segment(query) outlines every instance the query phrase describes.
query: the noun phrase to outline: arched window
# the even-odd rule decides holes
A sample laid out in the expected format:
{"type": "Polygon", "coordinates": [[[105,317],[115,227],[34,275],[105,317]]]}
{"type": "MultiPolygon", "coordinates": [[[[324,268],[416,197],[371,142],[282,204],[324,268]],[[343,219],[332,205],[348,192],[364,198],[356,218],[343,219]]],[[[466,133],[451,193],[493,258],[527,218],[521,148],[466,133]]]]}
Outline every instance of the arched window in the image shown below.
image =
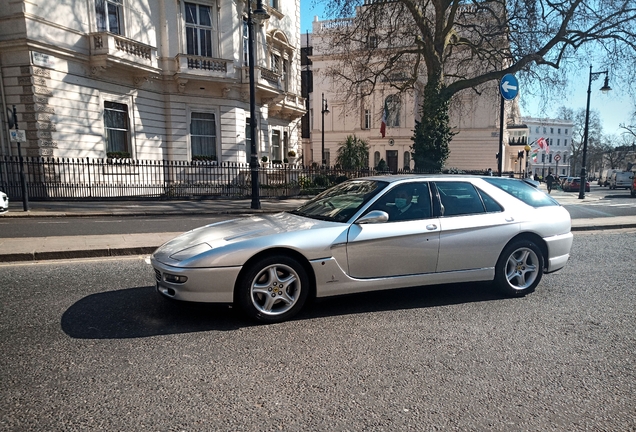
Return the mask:
{"type": "Polygon", "coordinates": [[[400,127],[400,110],[401,104],[399,95],[395,94],[393,95],[389,95],[385,100],[385,109],[387,110],[386,117],[387,115],[386,124],[387,127],[400,127]]]}
{"type": "Polygon", "coordinates": [[[374,154],[374,167],[378,166],[378,165],[380,161],[380,152],[378,151],[377,150],[374,154]]]}

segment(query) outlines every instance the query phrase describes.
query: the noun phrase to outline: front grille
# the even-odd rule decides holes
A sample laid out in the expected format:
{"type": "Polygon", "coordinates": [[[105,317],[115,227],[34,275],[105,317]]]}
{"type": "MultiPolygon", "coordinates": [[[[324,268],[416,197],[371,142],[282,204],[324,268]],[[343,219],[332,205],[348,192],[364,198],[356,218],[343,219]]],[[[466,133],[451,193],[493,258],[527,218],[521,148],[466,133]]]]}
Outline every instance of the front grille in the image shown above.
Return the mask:
{"type": "Polygon", "coordinates": [[[155,269],[154,268],[155,274],[155,276],[157,281],[161,281],[162,280],[161,273],[159,270],[155,269]]]}

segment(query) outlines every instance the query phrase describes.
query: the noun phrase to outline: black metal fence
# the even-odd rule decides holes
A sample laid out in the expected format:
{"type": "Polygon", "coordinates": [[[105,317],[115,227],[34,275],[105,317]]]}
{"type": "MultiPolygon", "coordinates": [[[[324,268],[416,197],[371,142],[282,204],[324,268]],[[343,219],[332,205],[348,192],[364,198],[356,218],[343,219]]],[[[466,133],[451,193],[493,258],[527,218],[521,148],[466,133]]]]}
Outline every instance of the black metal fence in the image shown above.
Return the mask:
{"type": "MultiPolygon", "coordinates": [[[[38,200],[64,199],[69,200],[112,199],[176,199],[214,197],[235,198],[247,198],[251,196],[251,173],[249,164],[233,163],[220,163],[209,161],[181,161],[153,160],[25,157],[23,162],[27,191],[29,199],[38,200]]],[[[260,197],[289,197],[303,195],[312,195],[347,179],[378,174],[374,169],[345,170],[334,167],[306,167],[284,164],[259,167],[260,197]]],[[[0,188],[13,200],[22,199],[19,157],[2,156],[0,160],[0,188]]]]}

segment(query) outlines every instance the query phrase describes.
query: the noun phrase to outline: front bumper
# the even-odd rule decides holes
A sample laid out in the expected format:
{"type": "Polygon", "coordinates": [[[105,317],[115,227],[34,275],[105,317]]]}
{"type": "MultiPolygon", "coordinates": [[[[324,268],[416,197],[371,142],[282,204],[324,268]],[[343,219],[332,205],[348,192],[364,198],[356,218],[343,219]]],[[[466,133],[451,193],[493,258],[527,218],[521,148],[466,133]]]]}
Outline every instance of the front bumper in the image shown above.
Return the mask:
{"type": "Polygon", "coordinates": [[[195,302],[218,303],[233,303],[235,282],[242,267],[200,268],[180,268],[166,265],[151,257],[151,264],[154,270],[157,290],[167,297],[178,300],[195,302]],[[183,283],[168,282],[165,277],[166,274],[187,277],[187,281],[183,283]]]}

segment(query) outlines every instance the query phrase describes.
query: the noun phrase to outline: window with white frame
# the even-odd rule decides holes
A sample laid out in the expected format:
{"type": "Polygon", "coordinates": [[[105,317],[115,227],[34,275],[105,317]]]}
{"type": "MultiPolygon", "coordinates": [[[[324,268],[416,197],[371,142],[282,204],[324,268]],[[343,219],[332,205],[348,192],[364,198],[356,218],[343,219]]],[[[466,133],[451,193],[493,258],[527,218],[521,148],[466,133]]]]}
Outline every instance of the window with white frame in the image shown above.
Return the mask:
{"type": "Polygon", "coordinates": [[[249,27],[247,22],[247,18],[244,18],[243,21],[243,56],[243,61],[245,66],[249,66],[249,27]]]}
{"type": "Polygon", "coordinates": [[[217,160],[216,131],[216,122],[214,113],[198,112],[192,112],[190,122],[190,130],[191,152],[192,160],[217,160]]]}
{"type": "Polygon", "coordinates": [[[364,112],[364,118],[363,125],[363,129],[371,129],[371,110],[367,109],[365,109],[364,112]]]}
{"type": "Polygon", "coordinates": [[[250,118],[246,118],[245,133],[245,146],[246,162],[249,163],[251,162],[251,148],[252,144],[251,135],[251,123],[250,118]]]}
{"type": "Polygon", "coordinates": [[[405,153],[404,151],[404,170],[410,170],[410,164],[411,156],[410,152],[406,151],[405,153]]]}
{"type": "Polygon", "coordinates": [[[279,130],[273,130],[272,132],[271,151],[272,161],[278,161],[282,162],[283,158],[282,156],[281,139],[281,135],[279,130]]]}
{"type": "Polygon", "coordinates": [[[186,53],[190,55],[195,55],[205,57],[215,57],[215,46],[216,34],[213,10],[212,6],[186,2],[184,3],[185,15],[186,47],[186,53]]]}
{"type": "Polygon", "coordinates": [[[380,153],[381,152],[378,151],[374,152],[374,167],[377,167],[380,161],[381,157],[380,153]]]}
{"type": "Polygon", "coordinates": [[[95,0],[97,26],[98,32],[109,32],[114,34],[123,35],[122,16],[122,0],[95,0]]]}
{"type": "Polygon", "coordinates": [[[390,95],[386,98],[385,103],[388,111],[387,114],[387,118],[386,127],[400,127],[400,112],[401,104],[399,95],[395,94],[396,95],[390,95]]]}
{"type": "Polygon", "coordinates": [[[107,155],[118,157],[130,157],[130,128],[128,112],[128,105],[116,102],[104,101],[104,121],[106,140],[106,149],[107,155]]]}

